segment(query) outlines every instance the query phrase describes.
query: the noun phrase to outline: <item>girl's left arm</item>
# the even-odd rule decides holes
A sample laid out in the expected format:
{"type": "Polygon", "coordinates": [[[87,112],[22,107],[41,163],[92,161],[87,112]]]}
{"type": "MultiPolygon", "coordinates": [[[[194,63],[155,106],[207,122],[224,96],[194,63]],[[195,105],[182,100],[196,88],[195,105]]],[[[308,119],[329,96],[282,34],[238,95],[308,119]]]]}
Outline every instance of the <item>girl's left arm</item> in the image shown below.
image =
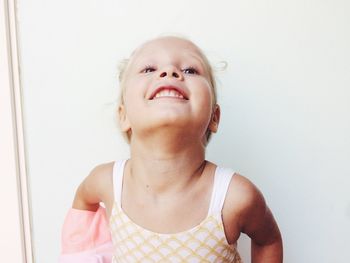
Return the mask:
{"type": "Polygon", "coordinates": [[[239,225],[240,231],[247,234],[251,239],[251,263],[263,263],[267,262],[272,263],[283,263],[283,251],[282,238],[277,224],[269,208],[268,207],[262,194],[256,186],[247,179],[242,176],[237,176],[239,189],[239,199],[241,200],[239,203],[239,225]]]}
{"type": "Polygon", "coordinates": [[[261,214],[260,222],[254,222],[251,226],[246,226],[245,230],[248,235],[251,239],[251,253],[252,263],[268,262],[271,263],[279,263],[283,262],[283,250],[281,234],[270,210],[267,206],[266,211],[261,214]]]}

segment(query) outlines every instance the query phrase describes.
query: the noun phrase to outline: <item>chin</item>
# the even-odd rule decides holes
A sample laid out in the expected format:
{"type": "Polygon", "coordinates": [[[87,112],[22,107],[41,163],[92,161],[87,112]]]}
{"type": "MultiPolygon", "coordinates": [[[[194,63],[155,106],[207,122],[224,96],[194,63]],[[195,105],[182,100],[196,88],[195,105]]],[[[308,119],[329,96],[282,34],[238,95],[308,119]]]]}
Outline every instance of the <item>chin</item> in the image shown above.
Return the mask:
{"type": "Polygon", "coordinates": [[[155,125],[156,126],[160,128],[163,127],[175,127],[173,128],[180,127],[182,128],[188,126],[189,121],[180,116],[181,117],[175,116],[165,116],[165,117],[157,119],[154,123],[155,125]]]}

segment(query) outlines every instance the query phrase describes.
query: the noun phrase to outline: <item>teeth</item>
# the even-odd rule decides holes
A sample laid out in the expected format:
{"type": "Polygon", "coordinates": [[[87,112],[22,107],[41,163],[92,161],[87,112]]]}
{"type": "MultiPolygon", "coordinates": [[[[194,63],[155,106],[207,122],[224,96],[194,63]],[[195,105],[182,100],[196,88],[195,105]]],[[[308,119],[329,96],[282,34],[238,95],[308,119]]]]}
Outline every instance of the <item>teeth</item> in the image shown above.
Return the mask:
{"type": "Polygon", "coordinates": [[[182,94],[175,90],[171,89],[172,90],[166,89],[164,89],[160,91],[154,96],[154,98],[167,97],[173,97],[183,99],[184,97],[183,98],[182,94]]]}

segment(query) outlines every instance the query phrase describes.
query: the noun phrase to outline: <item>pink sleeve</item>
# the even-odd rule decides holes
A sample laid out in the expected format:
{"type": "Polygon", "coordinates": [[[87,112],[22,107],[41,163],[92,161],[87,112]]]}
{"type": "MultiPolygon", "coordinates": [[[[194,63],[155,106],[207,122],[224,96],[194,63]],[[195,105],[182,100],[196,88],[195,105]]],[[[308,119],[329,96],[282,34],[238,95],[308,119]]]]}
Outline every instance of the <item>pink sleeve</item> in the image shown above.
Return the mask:
{"type": "Polygon", "coordinates": [[[64,222],[62,232],[62,249],[59,262],[62,263],[78,263],[82,262],[89,263],[110,263],[112,258],[113,250],[109,228],[105,210],[101,205],[96,212],[76,209],[71,208],[68,213],[64,222]]]}

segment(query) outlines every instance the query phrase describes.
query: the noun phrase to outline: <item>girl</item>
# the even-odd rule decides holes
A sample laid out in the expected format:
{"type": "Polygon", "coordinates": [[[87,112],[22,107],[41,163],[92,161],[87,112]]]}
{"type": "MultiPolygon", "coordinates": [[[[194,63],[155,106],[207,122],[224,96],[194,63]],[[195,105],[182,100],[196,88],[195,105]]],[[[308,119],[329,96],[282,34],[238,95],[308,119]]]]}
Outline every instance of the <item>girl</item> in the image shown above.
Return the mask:
{"type": "Polygon", "coordinates": [[[205,149],[212,133],[217,131],[220,118],[220,109],[216,102],[215,82],[210,64],[199,48],[188,40],[177,37],[160,37],[147,42],[135,50],[125,64],[120,75],[120,83],[122,92],[118,113],[121,129],[125,134],[130,146],[130,159],[100,165],[94,168],[78,188],[72,207],[79,210],[98,211],[100,201],[105,204],[109,227],[113,243],[113,262],[242,262],[235,245],[241,233],[245,233],[251,238],[252,250],[252,262],[282,262],[282,241],[278,227],[260,191],[247,179],[229,169],[220,168],[205,159],[205,149]]]}

